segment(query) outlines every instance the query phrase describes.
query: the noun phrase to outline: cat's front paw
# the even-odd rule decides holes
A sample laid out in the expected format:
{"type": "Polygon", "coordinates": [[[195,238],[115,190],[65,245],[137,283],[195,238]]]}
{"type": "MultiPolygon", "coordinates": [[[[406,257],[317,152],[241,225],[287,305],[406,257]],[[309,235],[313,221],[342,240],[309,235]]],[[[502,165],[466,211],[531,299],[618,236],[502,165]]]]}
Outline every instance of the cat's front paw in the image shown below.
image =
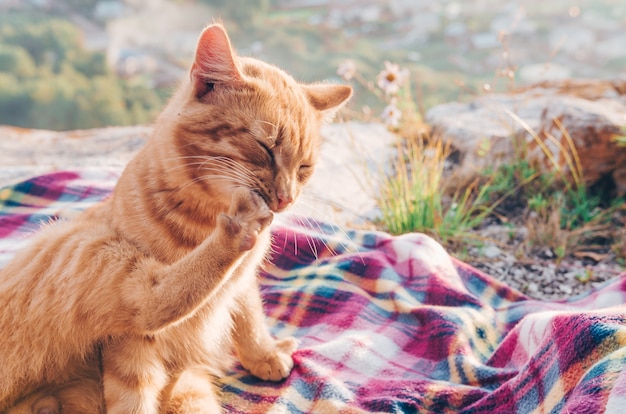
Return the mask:
{"type": "Polygon", "coordinates": [[[273,218],[273,214],[263,199],[256,192],[243,188],[239,188],[234,192],[230,208],[227,214],[221,214],[219,218],[219,224],[225,231],[227,235],[233,241],[240,252],[247,251],[253,248],[260,232],[270,224],[273,218]]]}
{"type": "Polygon", "coordinates": [[[252,355],[240,355],[240,360],[243,366],[253,375],[263,380],[270,381],[279,381],[287,377],[293,368],[293,362],[292,355],[297,347],[297,342],[295,338],[291,337],[275,341],[274,348],[263,353],[259,353],[252,355]]]}

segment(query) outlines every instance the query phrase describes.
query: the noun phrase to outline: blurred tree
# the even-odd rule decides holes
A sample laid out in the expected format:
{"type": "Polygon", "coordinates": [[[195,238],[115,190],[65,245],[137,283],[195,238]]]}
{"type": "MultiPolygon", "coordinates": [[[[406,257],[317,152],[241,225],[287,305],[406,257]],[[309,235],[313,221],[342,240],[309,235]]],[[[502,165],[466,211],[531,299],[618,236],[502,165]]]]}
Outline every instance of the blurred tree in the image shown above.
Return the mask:
{"type": "Polygon", "coordinates": [[[111,71],[107,65],[105,54],[100,52],[88,53],[83,52],[78,54],[77,54],[73,61],[74,67],[80,72],[86,76],[90,77],[95,76],[103,76],[112,75],[111,71]]]}
{"type": "Polygon", "coordinates": [[[29,23],[25,23],[18,21],[11,23],[2,22],[0,29],[0,40],[4,43],[10,45],[19,46],[25,49],[34,60],[37,65],[47,65],[51,67],[56,71],[59,63],[68,58],[72,57],[73,52],[82,49],[82,36],[78,29],[70,23],[65,21],[54,19],[45,20],[35,19],[35,21],[29,23]]]}
{"type": "Polygon", "coordinates": [[[26,118],[29,113],[31,105],[31,99],[27,91],[22,87],[14,75],[7,73],[0,72],[0,123],[6,123],[21,126],[27,126],[26,118]]]}
{"type": "Polygon", "coordinates": [[[153,90],[146,88],[139,78],[137,81],[129,81],[124,83],[125,88],[124,93],[126,104],[131,110],[133,122],[143,124],[152,122],[155,115],[154,108],[159,108],[162,104],[162,98],[155,94],[153,90]]]}
{"type": "Polygon", "coordinates": [[[81,120],[79,127],[86,127],[90,125],[99,127],[109,125],[128,125],[134,121],[124,98],[124,94],[122,86],[114,78],[101,76],[93,79],[86,90],[81,91],[79,102],[80,104],[81,120]]]}
{"type": "Polygon", "coordinates": [[[165,100],[142,79],[120,79],[107,67],[105,54],[90,52],[83,48],[81,32],[69,22],[60,19],[15,13],[0,14],[0,123],[29,127],[63,130],[150,122],[165,100]]]}
{"type": "Polygon", "coordinates": [[[23,78],[33,76],[36,70],[34,62],[30,55],[21,47],[3,44],[0,44],[0,72],[11,73],[20,78],[23,78]]]}
{"type": "Polygon", "coordinates": [[[77,128],[77,120],[81,115],[78,111],[78,107],[74,98],[77,87],[75,82],[79,79],[72,79],[56,75],[51,77],[35,79],[29,84],[30,106],[27,113],[29,115],[23,119],[24,126],[39,128],[58,130],[66,129],[67,124],[77,128]]]}

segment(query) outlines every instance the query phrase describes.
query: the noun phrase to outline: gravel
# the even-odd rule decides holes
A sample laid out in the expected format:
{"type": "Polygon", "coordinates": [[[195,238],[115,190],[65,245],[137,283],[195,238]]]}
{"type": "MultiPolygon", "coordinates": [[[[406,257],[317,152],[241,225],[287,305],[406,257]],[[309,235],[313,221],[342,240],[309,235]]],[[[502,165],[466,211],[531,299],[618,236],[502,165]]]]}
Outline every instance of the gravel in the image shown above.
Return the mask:
{"type": "Polygon", "coordinates": [[[482,246],[470,248],[463,259],[467,263],[529,296],[536,299],[547,300],[560,300],[570,298],[584,293],[601,286],[606,282],[619,276],[624,270],[623,266],[619,263],[615,255],[609,252],[603,255],[603,259],[597,262],[590,259],[583,260],[570,257],[565,257],[560,261],[550,249],[543,249],[535,253],[519,253],[524,243],[524,236],[526,232],[522,226],[515,231],[517,238],[510,241],[511,226],[493,224],[485,228],[476,231],[482,240],[493,240],[482,246]],[[500,253],[495,255],[496,250],[500,253]]]}

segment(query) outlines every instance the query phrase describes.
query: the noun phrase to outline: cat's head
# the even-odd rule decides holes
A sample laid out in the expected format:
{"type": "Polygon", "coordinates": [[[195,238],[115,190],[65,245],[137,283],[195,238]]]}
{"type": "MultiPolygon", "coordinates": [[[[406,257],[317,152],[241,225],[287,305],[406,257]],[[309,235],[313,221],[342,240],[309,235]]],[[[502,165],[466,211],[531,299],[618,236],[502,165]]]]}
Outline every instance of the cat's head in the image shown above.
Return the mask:
{"type": "Polygon", "coordinates": [[[352,90],[348,85],[300,84],[280,69],[255,59],[236,56],[231,47],[227,34],[220,24],[206,28],[199,39],[189,81],[175,99],[177,105],[170,105],[169,119],[175,119],[174,135],[177,148],[194,185],[203,186],[214,197],[219,197],[227,204],[233,190],[239,186],[246,186],[258,192],[274,212],[281,212],[292,204],[311,175],[317,160],[320,144],[319,129],[351,96],[352,90]]]}

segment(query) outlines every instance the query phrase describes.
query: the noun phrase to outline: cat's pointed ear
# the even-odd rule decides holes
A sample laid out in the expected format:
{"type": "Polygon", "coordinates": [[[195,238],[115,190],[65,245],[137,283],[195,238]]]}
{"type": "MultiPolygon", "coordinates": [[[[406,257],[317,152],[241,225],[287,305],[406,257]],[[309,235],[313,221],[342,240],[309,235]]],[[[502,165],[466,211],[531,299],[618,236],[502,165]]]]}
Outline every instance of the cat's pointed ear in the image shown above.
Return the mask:
{"type": "Polygon", "coordinates": [[[314,108],[323,113],[326,119],[330,120],[339,109],[348,101],[352,94],[352,87],[345,85],[317,84],[311,84],[309,85],[304,85],[304,89],[307,95],[308,100],[314,108]]]}
{"type": "Polygon", "coordinates": [[[234,54],[227,33],[221,24],[214,24],[204,29],[199,39],[196,49],[194,62],[192,66],[190,75],[198,97],[202,96],[209,92],[219,83],[226,83],[231,84],[240,82],[242,78],[235,62],[234,54]]]}

